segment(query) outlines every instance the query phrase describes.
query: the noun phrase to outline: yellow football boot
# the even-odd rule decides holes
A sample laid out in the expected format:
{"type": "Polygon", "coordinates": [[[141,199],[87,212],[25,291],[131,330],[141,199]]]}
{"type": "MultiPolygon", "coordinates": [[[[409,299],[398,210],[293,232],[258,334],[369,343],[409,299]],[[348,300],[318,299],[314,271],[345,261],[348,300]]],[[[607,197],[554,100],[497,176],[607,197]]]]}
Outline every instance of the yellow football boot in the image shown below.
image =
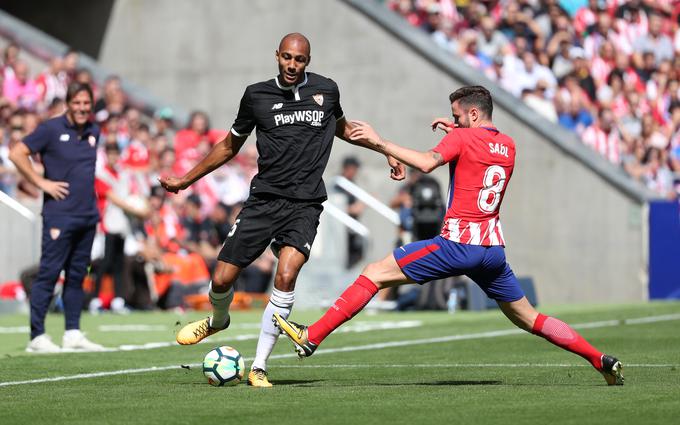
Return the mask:
{"type": "Polygon", "coordinates": [[[247,382],[249,386],[257,387],[262,388],[268,388],[273,386],[269,381],[267,377],[267,373],[265,370],[258,368],[253,368],[249,373],[247,382]]]}
{"type": "Polygon", "coordinates": [[[176,341],[182,345],[192,345],[197,343],[207,337],[227,328],[231,322],[228,318],[226,325],[222,328],[214,328],[210,326],[210,317],[204,319],[187,324],[176,334],[176,341]]]}
{"type": "Polygon", "coordinates": [[[302,358],[311,356],[318,346],[308,340],[307,326],[301,325],[297,323],[288,321],[275,312],[272,319],[274,325],[282,331],[293,343],[298,356],[302,358]]]}

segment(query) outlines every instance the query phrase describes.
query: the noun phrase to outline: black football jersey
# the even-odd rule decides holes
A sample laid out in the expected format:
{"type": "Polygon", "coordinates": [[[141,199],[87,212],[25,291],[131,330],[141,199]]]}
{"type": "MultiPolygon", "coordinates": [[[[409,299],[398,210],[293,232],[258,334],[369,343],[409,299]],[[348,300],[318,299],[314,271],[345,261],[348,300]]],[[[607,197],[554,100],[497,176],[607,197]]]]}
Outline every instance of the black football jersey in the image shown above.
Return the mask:
{"type": "Polygon", "coordinates": [[[247,136],[255,127],[257,140],[256,144],[259,155],[258,164],[258,173],[251,182],[251,193],[268,193],[294,199],[308,200],[315,199],[322,200],[326,198],[326,191],[322,176],[330,155],[336,129],[336,121],[343,116],[337,84],[332,80],[314,73],[306,73],[303,81],[296,86],[281,86],[277,78],[251,85],[246,88],[240,103],[239,112],[230,131],[237,136],[247,136]]]}

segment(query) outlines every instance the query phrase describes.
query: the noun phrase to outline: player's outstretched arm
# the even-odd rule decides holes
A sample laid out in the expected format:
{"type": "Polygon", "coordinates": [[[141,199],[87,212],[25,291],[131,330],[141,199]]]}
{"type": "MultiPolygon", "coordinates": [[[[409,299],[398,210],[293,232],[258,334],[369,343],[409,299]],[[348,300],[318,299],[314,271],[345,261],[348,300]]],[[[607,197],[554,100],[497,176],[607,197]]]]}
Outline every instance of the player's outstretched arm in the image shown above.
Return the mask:
{"type": "Polygon", "coordinates": [[[185,189],[201,178],[224,164],[233,158],[237,154],[244,143],[247,137],[236,136],[230,131],[221,141],[214,145],[210,152],[195,166],[182,177],[176,177],[172,176],[168,177],[160,178],[159,181],[162,187],[169,192],[176,193],[185,189]]]}
{"type": "Polygon", "coordinates": [[[429,173],[445,163],[441,155],[435,151],[422,152],[407,148],[396,144],[381,138],[379,134],[367,123],[359,121],[353,121],[354,126],[349,137],[355,141],[361,141],[372,146],[372,149],[382,153],[393,157],[402,163],[417,169],[425,173],[429,173]]]}
{"type": "MultiPolygon", "coordinates": [[[[336,136],[352,144],[370,149],[382,153],[377,149],[372,144],[360,139],[355,140],[351,138],[351,132],[356,126],[355,121],[348,121],[344,118],[339,119],[336,126],[336,136]]],[[[386,155],[388,163],[391,169],[391,173],[390,177],[394,180],[400,181],[404,179],[406,175],[404,165],[399,161],[390,155],[386,155]]]]}

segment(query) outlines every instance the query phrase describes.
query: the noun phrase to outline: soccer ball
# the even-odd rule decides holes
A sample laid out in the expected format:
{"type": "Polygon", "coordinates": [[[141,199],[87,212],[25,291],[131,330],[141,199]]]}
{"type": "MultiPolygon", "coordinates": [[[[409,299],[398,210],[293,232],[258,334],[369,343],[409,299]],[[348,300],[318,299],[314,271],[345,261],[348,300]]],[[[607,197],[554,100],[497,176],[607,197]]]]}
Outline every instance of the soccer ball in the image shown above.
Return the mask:
{"type": "Polygon", "coordinates": [[[245,367],[243,358],[238,351],[231,347],[227,346],[222,346],[211,350],[205,357],[203,363],[203,371],[210,384],[214,386],[232,386],[237,384],[243,379],[245,367]]]}

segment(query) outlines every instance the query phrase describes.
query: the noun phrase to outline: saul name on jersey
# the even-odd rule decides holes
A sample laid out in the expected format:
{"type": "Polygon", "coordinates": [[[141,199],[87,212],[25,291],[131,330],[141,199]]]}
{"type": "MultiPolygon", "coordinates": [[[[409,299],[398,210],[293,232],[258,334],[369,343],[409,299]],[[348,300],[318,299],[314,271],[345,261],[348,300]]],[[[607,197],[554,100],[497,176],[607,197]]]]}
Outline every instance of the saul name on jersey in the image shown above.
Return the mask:
{"type": "Polygon", "coordinates": [[[281,113],[274,116],[275,124],[277,126],[282,125],[293,124],[297,122],[306,122],[312,126],[319,127],[322,125],[322,121],[324,117],[324,111],[320,110],[305,110],[301,111],[297,111],[287,114],[281,113]]]}
{"type": "Polygon", "coordinates": [[[498,143],[488,143],[489,149],[490,149],[490,153],[494,154],[498,154],[508,158],[508,147],[505,145],[498,143]]]}

